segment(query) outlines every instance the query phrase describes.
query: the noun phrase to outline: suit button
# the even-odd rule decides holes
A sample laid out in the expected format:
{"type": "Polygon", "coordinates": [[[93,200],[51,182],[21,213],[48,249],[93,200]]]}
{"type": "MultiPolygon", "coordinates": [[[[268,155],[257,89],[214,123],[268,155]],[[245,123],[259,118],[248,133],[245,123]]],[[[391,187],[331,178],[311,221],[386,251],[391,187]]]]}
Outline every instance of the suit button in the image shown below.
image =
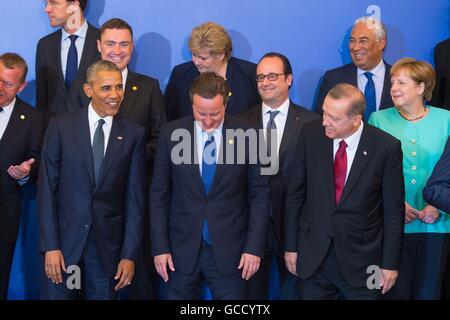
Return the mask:
{"type": "Polygon", "coordinates": [[[417,168],[417,167],[418,166],[414,165],[410,168],[415,171],[417,168]]]}
{"type": "Polygon", "coordinates": [[[416,179],[412,179],[411,182],[413,185],[417,183],[416,179]]]}
{"type": "Polygon", "coordinates": [[[414,144],[418,141],[414,138],[409,141],[412,141],[410,142],[414,144]]]}
{"type": "Polygon", "coordinates": [[[411,156],[415,157],[417,154],[414,150],[412,153],[411,151],[411,156]]]}

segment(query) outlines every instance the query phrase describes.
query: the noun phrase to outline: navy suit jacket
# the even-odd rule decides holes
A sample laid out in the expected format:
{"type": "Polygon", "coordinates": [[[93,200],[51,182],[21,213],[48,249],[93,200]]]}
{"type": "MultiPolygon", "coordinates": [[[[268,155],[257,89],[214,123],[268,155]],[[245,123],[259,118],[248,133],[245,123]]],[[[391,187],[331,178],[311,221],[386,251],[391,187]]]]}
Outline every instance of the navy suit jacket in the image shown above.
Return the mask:
{"type": "Polygon", "coordinates": [[[450,64],[449,60],[450,52],[450,39],[448,39],[436,45],[434,53],[434,58],[436,74],[436,85],[433,94],[432,99],[430,104],[437,107],[442,107],[450,111],[450,64]]]}
{"type": "Polygon", "coordinates": [[[423,192],[424,198],[427,203],[429,203],[443,211],[450,214],[450,136],[448,139],[442,155],[440,159],[436,164],[423,192]]]}
{"type": "MultiPolygon", "coordinates": [[[[47,123],[53,115],[64,113],[70,110],[67,104],[67,99],[69,92],[66,86],[61,65],[61,43],[62,31],[60,29],[48,35],[39,40],[36,53],[36,108],[44,114],[47,123]]],[[[78,69],[77,78],[84,76],[88,67],[94,62],[100,59],[100,55],[97,49],[97,40],[100,34],[98,29],[89,24],[81,58],[78,69]]]]}
{"type": "Polygon", "coordinates": [[[295,159],[289,171],[285,217],[285,251],[298,252],[297,261],[297,273],[304,280],[316,272],[326,255],[332,240],[340,269],[347,283],[354,287],[366,287],[367,269],[371,264],[387,270],[398,270],[400,262],[404,224],[404,183],[401,146],[399,141],[388,134],[365,123],[359,143],[340,201],[336,204],[333,173],[333,140],[326,136],[321,121],[305,124],[297,146],[297,150],[293,155],[295,159]]]}
{"type": "MultiPolygon", "coordinates": [[[[275,228],[275,235],[280,243],[284,243],[284,212],[286,184],[285,180],[285,176],[289,174],[287,170],[290,160],[296,160],[291,159],[287,156],[294,149],[299,138],[302,127],[307,123],[320,119],[320,116],[316,113],[294,104],[291,100],[279,152],[279,171],[274,175],[270,176],[270,185],[272,212],[275,228]]],[[[257,105],[242,114],[240,117],[256,125],[261,129],[263,128],[261,105],[257,105]]]]}
{"type": "Polygon", "coordinates": [[[244,164],[237,164],[237,140],[225,137],[225,129],[248,129],[252,126],[245,121],[226,115],[223,126],[222,155],[225,160],[228,153],[227,148],[234,150],[234,164],[218,164],[212,186],[207,196],[205,192],[199,170],[199,165],[192,160],[197,157],[197,150],[194,142],[195,136],[194,119],[192,115],[169,123],[162,128],[155,161],[155,167],[150,196],[150,214],[152,254],[157,255],[171,253],[176,271],[189,274],[194,270],[200,250],[202,239],[202,226],[207,218],[213,253],[218,270],[224,276],[235,274],[242,254],[247,253],[262,257],[265,249],[269,218],[269,188],[267,176],[260,176],[260,166],[256,161],[251,165],[249,151],[249,143],[245,144],[246,155],[244,164]],[[172,161],[172,152],[178,154],[179,142],[170,140],[176,129],[183,131],[188,137],[182,141],[191,145],[183,154],[187,159],[186,163],[176,164],[172,161]]]}
{"type": "MultiPolygon", "coordinates": [[[[324,74],[316,104],[315,108],[316,112],[322,113],[322,106],[325,98],[329,91],[336,85],[340,83],[347,83],[352,85],[358,88],[357,77],[357,67],[352,63],[345,65],[328,71],[324,74]]],[[[385,62],[386,69],[384,82],[379,109],[380,110],[388,108],[394,106],[390,93],[391,84],[390,79],[390,72],[391,66],[385,62]]]]}
{"type": "MultiPolygon", "coordinates": [[[[226,80],[231,92],[227,106],[227,114],[233,115],[237,115],[257,104],[261,102],[257,88],[256,81],[256,64],[247,61],[231,57],[228,63],[226,75],[226,80]]],[[[192,105],[190,100],[189,91],[194,79],[199,75],[198,70],[192,61],[174,66],[169,82],[165,91],[165,103],[168,121],[173,120],[192,114],[192,105]]]]}
{"type": "Polygon", "coordinates": [[[61,250],[67,265],[78,264],[87,240],[89,231],[93,233],[99,258],[106,273],[111,276],[115,274],[118,262],[123,258],[136,261],[141,246],[143,230],[142,218],[144,210],[146,183],[146,160],[143,128],[126,119],[114,117],[110,135],[100,175],[99,182],[95,186],[91,144],[88,117],[88,107],[77,111],[58,116],[50,121],[43,143],[38,190],[38,206],[40,221],[40,248],[42,252],[53,250],[61,250]]]}
{"type": "Polygon", "coordinates": [[[43,118],[40,113],[17,97],[15,105],[5,131],[0,141],[0,243],[13,243],[16,241],[19,227],[22,194],[20,184],[7,173],[7,169],[12,165],[18,165],[31,158],[35,158],[27,183],[31,183],[36,180],[39,166],[41,145],[44,132],[44,127],[43,118]]]}

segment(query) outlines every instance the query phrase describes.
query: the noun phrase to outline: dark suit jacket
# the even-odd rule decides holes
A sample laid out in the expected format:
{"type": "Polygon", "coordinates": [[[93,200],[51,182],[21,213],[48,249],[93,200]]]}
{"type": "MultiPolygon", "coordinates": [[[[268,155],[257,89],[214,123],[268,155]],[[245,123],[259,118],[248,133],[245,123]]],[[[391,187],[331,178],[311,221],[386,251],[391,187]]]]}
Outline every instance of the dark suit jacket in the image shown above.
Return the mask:
{"type": "Polygon", "coordinates": [[[366,286],[367,268],[372,265],[391,270],[398,270],[400,258],[404,221],[404,183],[400,142],[388,134],[365,123],[356,154],[339,203],[335,201],[333,170],[333,139],[327,138],[320,122],[305,125],[295,153],[295,163],[289,172],[287,199],[285,215],[286,252],[298,252],[297,271],[301,278],[305,279],[315,273],[325,257],[332,239],[336,253],[337,261],[345,279],[352,286],[366,286]]]}
{"type": "MultiPolygon", "coordinates": [[[[247,109],[261,102],[257,88],[255,77],[256,77],[256,65],[250,62],[231,57],[228,63],[226,77],[231,93],[227,106],[227,114],[233,115],[237,115],[243,112],[247,109]]],[[[192,114],[192,105],[190,100],[189,91],[194,79],[200,74],[193,62],[187,62],[174,67],[169,82],[165,91],[165,103],[168,121],[173,120],[192,114]]]]}
{"type": "Polygon", "coordinates": [[[15,243],[17,237],[19,226],[21,207],[21,185],[7,173],[7,169],[12,165],[18,165],[31,158],[35,159],[27,183],[31,183],[36,180],[40,159],[40,153],[43,134],[43,118],[40,113],[17,97],[15,105],[5,131],[0,141],[0,243],[15,243]]]}
{"type": "Polygon", "coordinates": [[[436,74],[436,85],[433,93],[432,100],[430,104],[437,107],[442,107],[450,111],[450,63],[449,59],[450,53],[450,39],[448,39],[436,45],[434,54],[434,58],[436,74]]]}
{"type": "Polygon", "coordinates": [[[267,177],[260,175],[260,167],[258,163],[250,164],[249,143],[245,144],[246,156],[244,164],[236,164],[237,150],[237,141],[225,136],[225,129],[249,129],[251,124],[228,115],[224,119],[223,130],[224,138],[221,143],[224,160],[228,153],[226,147],[234,150],[234,164],[217,164],[216,172],[210,192],[206,196],[199,171],[199,165],[192,161],[197,152],[194,142],[195,137],[194,118],[189,116],[169,123],[162,128],[155,161],[155,169],[150,196],[150,210],[152,254],[157,255],[167,253],[171,253],[177,271],[189,274],[194,270],[200,250],[202,238],[202,227],[207,217],[213,252],[218,271],[225,276],[236,273],[241,256],[244,252],[262,257],[265,248],[269,215],[268,211],[269,187],[267,177]],[[172,151],[176,152],[179,142],[171,140],[172,133],[179,128],[189,137],[181,141],[191,143],[183,153],[189,159],[188,163],[176,164],[170,159],[172,151]]]}
{"type": "Polygon", "coordinates": [[[443,211],[450,214],[450,136],[448,139],[442,155],[440,159],[436,164],[423,192],[424,198],[427,203],[429,203],[443,211]]]}
{"type": "MultiPolygon", "coordinates": [[[[60,28],[59,30],[46,36],[39,40],[37,47],[36,58],[36,106],[38,110],[45,114],[46,122],[55,115],[63,113],[68,111],[67,103],[67,99],[69,92],[65,84],[61,62],[61,42],[62,32],[60,28]]],[[[99,37],[99,30],[89,24],[79,66],[77,77],[84,76],[88,67],[100,58],[96,42],[99,37]]]]}
{"type": "MultiPolygon", "coordinates": [[[[357,77],[357,67],[352,63],[345,65],[328,71],[324,74],[316,104],[316,112],[322,113],[322,106],[325,98],[329,91],[336,85],[340,83],[347,83],[352,85],[358,88],[357,77]]],[[[390,93],[391,84],[390,79],[390,72],[391,66],[385,62],[386,69],[384,82],[382,94],[380,104],[379,110],[385,109],[394,106],[390,93]]]]}
{"type": "MultiPolygon", "coordinates": [[[[158,80],[150,77],[133,72],[129,70],[127,78],[124,98],[121,107],[119,115],[131,120],[145,128],[145,140],[147,144],[147,151],[149,166],[150,169],[152,166],[160,129],[161,125],[166,123],[166,116],[164,106],[163,96],[160,89],[158,80]]],[[[85,75],[76,80],[69,95],[68,105],[71,110],[76,110],[88,106],[91,100],[90,98],[86,96],[83,90],[83,85],[86,81],[85,75]]]]}
{"type": "Polygon", "coordinates": [[[40,221],[40,248],[42,252],[61,249],[66,265],[77,264],[82,254],[89,232],[93,233],[99,258],[106,273],[112,277],[116,271],[118,262],[124,258],[136,261],[141,246],[143,229],[142,218],[144,210],[146,183],[146,160],[143,128],[126,119],[115,117],[113,123],[100,175],[99,182],[95,186],[91,144],[88,120],[88,108],[69,113],[56,117],[50,121],[43,143],[38,190],[38,206],[40,221]]]}
{"type": "MultiPolygon", "coordinates": [[[[277,174],[270,176],[270,186],[272,210],[272,214],[275,226],[275,234],[279,242],[284,242],[284,222],[285,188],[285,176],[288,174],[287,170],[289,158],[285,156],[290,153],[289,150],[294,148],[300,136],[301,129],[304,124],[320,119],[320,116],[316,113],[294,104],[291,100],[279,152],[279,169],[277,174]]],[[[261,129],[263,128],[261,105],[257,105],[242,114],[240,117],[256,125],[261,129]]]]}

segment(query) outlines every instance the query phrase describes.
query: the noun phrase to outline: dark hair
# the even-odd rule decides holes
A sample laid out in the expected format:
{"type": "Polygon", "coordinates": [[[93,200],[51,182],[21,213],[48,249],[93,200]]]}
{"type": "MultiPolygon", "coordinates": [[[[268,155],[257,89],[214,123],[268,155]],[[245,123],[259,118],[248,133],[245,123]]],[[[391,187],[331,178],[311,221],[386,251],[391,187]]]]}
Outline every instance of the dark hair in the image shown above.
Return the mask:
{"type": "Polygon", "coordinates": [[[117,65],[109,61],[103,60],[99,60],[90,65],[88,69],[86,74],[87,82],[90,85],[94,84],[93,83],[94,79],[98,72],[105,71],[111,71],[118,72],[121,76],[121,72],[117,65]]]}
{"type": "Polygon", "coordinates": [[[78,1],[79,3],[80,8],[82,12],[84,12],[87,6],[88,2],[88,0],[67,0],[67,2],[73,2],[78,1]]]}
{"type": "Polygon", "coordinates": [[[280,59],[282,61],[283,65],[283,71],[285,75],[291,75],[293,74],[291,64],[288,58],[284,55],[280,53],[276,52],[271,52],[264,54],[262,58],[259,60],[258,64],[265,58],[272,58],[276,57],[280,59]]]}
{"type": "Polygon", "coordinates": [[[124,20],[119,18],[113,18],[103,23],[103,24],[100,28],[100,34],[103,34],[106,29],[125,29],[129,31],[132,38],[133,36],[133,30],[131,26],[124,20]]]}
{"type": "Polygon", "coordinates": [[[330,90],[327,95],[334,100],[349,99],[351,100],[351,104],[350,109],[348,113],[349,116],[352,115],[354,116],[359,115],[363,116],[365,111],[366,103],[364,96],[360,90],[354,86],[350,84],[346,83],[339,83],[330,90]]]}
{"type": "Polygon", "coordinates": [[[15,53],[5,53],[1,55],[0,56],[0,61],[4,66],[7,69],[15,69],[17,68],[22,70],[21,82],[24,83],[27,75],[28,69],[28,67],[26,61],[19,55],[15,53]]]}
{"type": "Polygon", "coordinates": [[[225,79],[218,75],[212,72],[206,72],[202,73],[195,78],[191,86],[190,91],[190,95],[191,103],[193,100],[193,96],[198,95],[202,97],[207,99],[211,99],[218,95],[222,95],[224,104],[226,106],[230,92],[230,91],[225,79]]]}

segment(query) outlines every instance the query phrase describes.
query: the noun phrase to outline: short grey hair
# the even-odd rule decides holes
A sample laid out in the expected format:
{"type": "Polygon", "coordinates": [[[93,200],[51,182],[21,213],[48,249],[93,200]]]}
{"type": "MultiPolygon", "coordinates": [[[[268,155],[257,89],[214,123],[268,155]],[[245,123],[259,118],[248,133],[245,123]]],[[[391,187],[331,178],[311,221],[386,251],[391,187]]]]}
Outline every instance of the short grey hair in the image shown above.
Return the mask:
{"type": "Polygon", "coordinates": [[[387,33],[385,25],[380,20],[373,16],[365,16],[358,18],[355,22],[353,26],[354,26],[359,23],[365,23],[368,27],[369,29],[373,29],[377,39],[387,39],[387,33]]]}
{"type": "Polygon", "coordinates": [[[87,84],[92,85],[95,78],[98,72],[107,71],[115,71],[119,73],[121,76],[121,71],[117,65],[109,61],[104,60],[100,60],[96,62],[95,62],[89,66],[87,70],[87,74],[86,79],[87,77],[87,84]]]}

